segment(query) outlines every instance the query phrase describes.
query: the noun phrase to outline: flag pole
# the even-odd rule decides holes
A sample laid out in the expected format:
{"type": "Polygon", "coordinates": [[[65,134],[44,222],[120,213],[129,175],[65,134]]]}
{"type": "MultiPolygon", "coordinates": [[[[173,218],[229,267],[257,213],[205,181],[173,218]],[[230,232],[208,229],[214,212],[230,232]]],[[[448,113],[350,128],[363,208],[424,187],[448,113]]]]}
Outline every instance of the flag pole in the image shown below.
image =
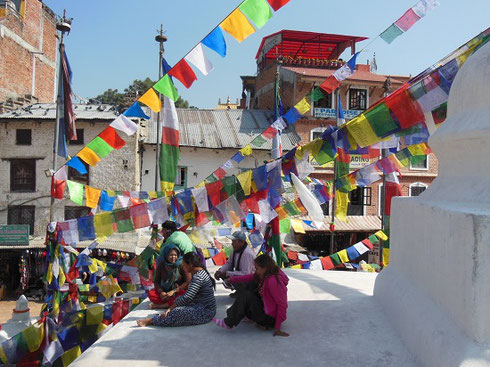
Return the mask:
{"type": "Polygon", "coordinates": [[[56,113],[54,135],[53,158],[51,177],[51,195],[50,208],[49,221],[52,222],[54,215],[54,206],[55,198],[53,194],[53,189],[56,182],[54,175],[56,171],[59,139],[60,122],[62,111],[62,94],[63,72],[62,60],[64,49],[64,39],[65,33],[69,33],[71,29],[71,20],[66,19],[66,10],[64,10],[62,19],[56,24],[56,29],[61,32],[59,47],[59,62],[58,83],[56,105],[56,113]]]}
{"type": "MultiPolygon", "coordinates": [[[[337,159],[334,158],[333,176],[332,193],[332,208],[330,228],[330,242],[329,251],[331,255],[334,251],[335,223],[336,199],[335,182],[337,174],[337,159]]],[[[338,100],[340,97],[338,88],[334,91],[334,95],[336,106],[336,126],[339,126],[340,121],[339,116],[339,105],[338,100]]]]}
{"type": "MultiPolygon", "coordinates": [[[[157,133],[156,149],[155,172],[155,191],[159,191],[160,185],[159,186],[160,178],[160,160],[161,138],[161,131],[162,127],[161,118],[161,110],[157,114],[157,133]]],[[[167,40],[167,37],[163,35],[163,25],[161,25],[159,33],[154,39],[159,43],[159,73],[158,80],[162,79],[163,68],[162,61],[163,63],[164,48],[164,44],[167,40]]],[[[162,94],[158,92],[159,99],[162,104],[162,94]]]]}

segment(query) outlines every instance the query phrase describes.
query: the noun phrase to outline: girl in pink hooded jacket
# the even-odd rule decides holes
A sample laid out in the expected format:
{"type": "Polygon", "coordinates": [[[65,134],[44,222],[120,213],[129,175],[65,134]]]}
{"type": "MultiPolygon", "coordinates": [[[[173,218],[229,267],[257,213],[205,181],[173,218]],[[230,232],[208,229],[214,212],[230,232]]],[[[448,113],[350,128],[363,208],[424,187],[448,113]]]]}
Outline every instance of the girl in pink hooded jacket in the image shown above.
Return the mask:
{"type": "Polygon", "coordinates": [[[287,285],[289,280],[285,273],[281,271],[272,258],[266,255],[260,255],[254,260],[256,273],[232,277],[228,280],[232,283],[243,283],[243,287],[239,287],[234,304],[227,311],[227,317],[224,319],[212,319],[219,326],[228,329],[238,325],[244,317],[252,320],[260,326],[264,328],[274,328],[274,335],[285,336],[289,336],[289,334],[281,330],[282,323],[286,320],[287,304],[287,285]]]}

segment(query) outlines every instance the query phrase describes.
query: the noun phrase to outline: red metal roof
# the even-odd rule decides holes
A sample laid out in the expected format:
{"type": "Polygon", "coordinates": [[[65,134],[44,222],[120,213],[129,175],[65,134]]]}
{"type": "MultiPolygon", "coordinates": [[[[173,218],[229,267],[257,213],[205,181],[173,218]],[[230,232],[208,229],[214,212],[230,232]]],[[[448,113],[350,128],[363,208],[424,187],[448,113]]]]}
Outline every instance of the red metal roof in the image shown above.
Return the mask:
{"type": "Polygon", "coordinates": [[[265,58],[269,59],[276,58],[276,49],[278,54],[284,56],[311,58],[330,59],[330,55],[338,48],[337,55],[340,55],[344,50],[357,42],[368,39],[366,37],[330,34],[290,30],[283,30],[264,37],[256,55],[256,59],[258,59],[266,43],[270,40],[276,39],[272,47],[267,47],[265,58]]]}

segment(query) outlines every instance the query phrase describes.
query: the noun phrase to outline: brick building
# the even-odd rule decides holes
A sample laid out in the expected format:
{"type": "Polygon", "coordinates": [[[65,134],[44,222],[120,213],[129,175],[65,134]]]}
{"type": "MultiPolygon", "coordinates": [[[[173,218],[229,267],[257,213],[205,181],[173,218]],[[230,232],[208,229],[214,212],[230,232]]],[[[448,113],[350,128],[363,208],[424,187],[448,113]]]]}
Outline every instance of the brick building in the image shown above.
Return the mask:
{"type": "Polygon", "coordinates": [[[54,102],[56,73],[57,36],[56,27],[56,15],[40,0],[0,0],[0,112],[17,108],[37,101],[42,102],[54,102]]]}
{"type": "MultiPolygon", "coordinates": [[[[257,76],[242,76],[243,91],[241,104],[242,108],[261,109],[274,109],[274,88],[276,73],[279,72],[279,82],[280,94],[285,112],[293,106],[320,84],[356,52],[356,43],[365,40],[366,37],[337,35],[298,31],[284,30],[264,37],[256,55],[257,69],[257,76]]],[[[392,76],[377,74],[371,70],[371,65],[367,64],[357,64],[354,73],[340,84],[338,91],[347,121],[369,108],[388,93],[403,85],[410,78],[406,76],[392,76]]],[[[337,245],[344,247],[364,238],[369,234],[381,228],[381,209],[382,181],[365,188],[358,188],[350,193],[349,219],[347,223],[336,221],[336,231],[342,232],[337,236],[337,245]]],[[[313,104],[306,116],[295,123],[295,130],[301,138],[301,144],[305,144],[320,136],[327,126],[336,124],[336,99],[332,94],[325,96],[313,104]]],[[[437,158],[431,153],[426,161],[412,167],[402,169],[400,180],[404,196],[418,196],[432,181],[437,175],[437,158]]],[[[315,230],[307,231],[306,235],[297,236],[298,242],[314,247],[319,251],[324,251],[329,235],[328,224],[331,219],[331,202],[324,204],[325,224],[321,231],[315,230]]],[[[310,176],[327,180],[333,180],[333,163],[315,167],[315,172],[310,176]]],[[[351,155],[351,171],[375,162],[357,155],[351,155]]]]}

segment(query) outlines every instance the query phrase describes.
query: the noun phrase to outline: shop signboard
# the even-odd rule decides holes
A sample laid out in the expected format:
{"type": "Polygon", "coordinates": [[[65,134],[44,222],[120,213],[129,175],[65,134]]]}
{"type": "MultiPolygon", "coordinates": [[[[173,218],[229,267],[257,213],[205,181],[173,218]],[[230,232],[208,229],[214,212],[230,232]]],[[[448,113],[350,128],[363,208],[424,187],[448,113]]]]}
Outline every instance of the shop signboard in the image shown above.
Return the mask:
{"type": "Polygon", "coordinates": [[[0,225],[0,245],[29,245],[29,225],[0,225]]]}
{"type": "MultiPolygon", "coordinates": [[[[314,108],[314,112],[313,110],[314,117],[335,119],[337,110],[336,109],[326,108],[314,108]]],[[[344,110],[344,116],[346,120],[350,120],[362,113],[363,112],[365,112],[361,110],[344,110]]]]}

